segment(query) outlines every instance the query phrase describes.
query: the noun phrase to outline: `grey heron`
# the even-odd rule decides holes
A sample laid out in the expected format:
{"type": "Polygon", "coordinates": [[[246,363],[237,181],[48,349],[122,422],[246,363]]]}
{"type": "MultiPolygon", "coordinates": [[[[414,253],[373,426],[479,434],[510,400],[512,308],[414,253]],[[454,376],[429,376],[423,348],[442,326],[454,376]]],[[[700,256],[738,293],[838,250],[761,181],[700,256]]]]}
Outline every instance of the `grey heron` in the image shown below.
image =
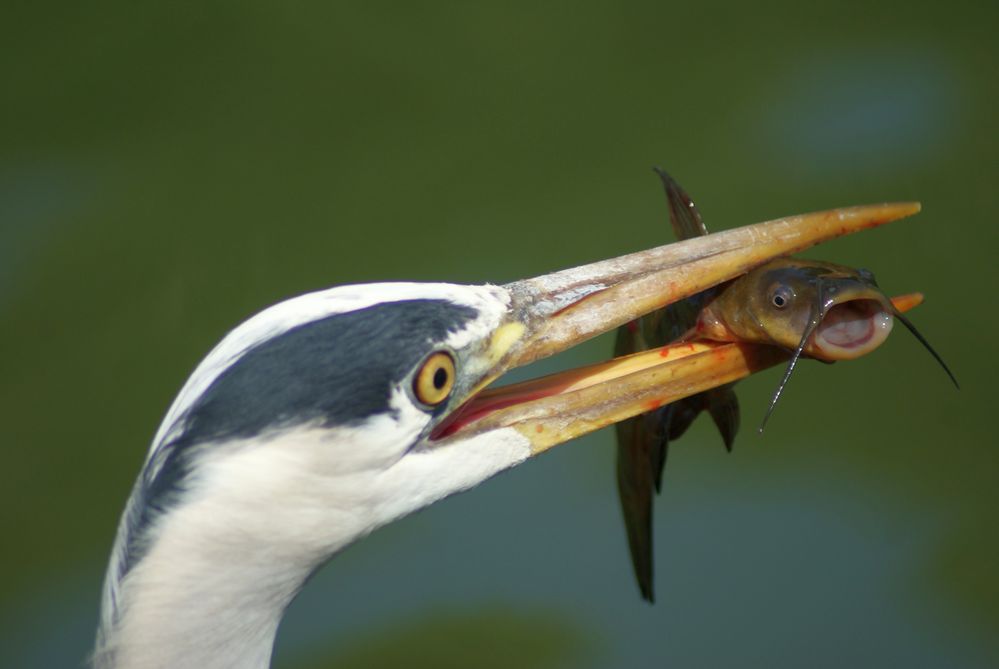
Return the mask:
{"type": "Polygon", "coordinates": [[[502,388],[485,388],[508,370],[551,355],[648,312],[740,274],[774,256],[792,253],[818,242],[916,213],[919,204],[903,203],[841,209],[761,223],[500,286],[398,283],[341,286],[292,298],[260,312],[230,332],[196,368],[169,409],[154,438],[121,519],[105,581],[94,663],[99,668],[197,667],[203,669],[267,667],[281,615],[311,574],[341,549],[375,529],[456,492],[462,491],[555,445],[685,395],[722,384],[778,361],[781,355],[761,347],[694,348],[688,357],[665,361],[653,351],[502,388]]]}

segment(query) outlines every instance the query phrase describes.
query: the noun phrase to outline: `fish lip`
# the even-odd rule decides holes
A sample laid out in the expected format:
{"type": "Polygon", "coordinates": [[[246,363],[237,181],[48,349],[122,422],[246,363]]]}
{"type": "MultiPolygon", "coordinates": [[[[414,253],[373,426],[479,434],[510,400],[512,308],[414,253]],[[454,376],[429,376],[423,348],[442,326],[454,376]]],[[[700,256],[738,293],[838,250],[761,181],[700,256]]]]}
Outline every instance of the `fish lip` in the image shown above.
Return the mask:
{"type": "Polygon", "coordinates": [[[892,329],[894,320],[892,313],[880,300],[868,298],[861,298],[840,302],[829,308],[812,337],[812,356],[829,361],[852,359],[860,357],[874,350],[886,340],[892,329]]]}

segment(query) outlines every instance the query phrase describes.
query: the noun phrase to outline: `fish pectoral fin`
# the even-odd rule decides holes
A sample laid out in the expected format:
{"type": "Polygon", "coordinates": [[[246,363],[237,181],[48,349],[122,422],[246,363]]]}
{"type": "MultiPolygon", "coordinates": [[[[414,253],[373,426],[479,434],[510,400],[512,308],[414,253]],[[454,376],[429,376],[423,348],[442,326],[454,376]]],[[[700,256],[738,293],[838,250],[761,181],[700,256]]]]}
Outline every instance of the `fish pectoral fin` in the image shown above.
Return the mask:
{"type": "Polygon", "coordinates": [[[733,384],[728,384],[711,390],[705,393],[705,402],[707,409],[722,437],[726,450],[731,452],[740,422],[740,412],[738,399],[734,391],[733,384]]]}
{"type": "Polygon", "coordinates": [[[660,410],[662,433],[669,442],[680,438],[687,430],[697,417],[704,407],[703,392],[672,403],[660,410]]]}
{"type": "Polygon", "coordinates": [[[654,423],[654,431],[658,440],[658,448],[653,450],[654,457],[655,487],[657,493],[661,491],[663,474],[668,452],[669,443],[682,436],[698,416],[704,405],[701,395],[696,395],[669,404],[655,413],[646,414],[646,418],[654,423]]]}

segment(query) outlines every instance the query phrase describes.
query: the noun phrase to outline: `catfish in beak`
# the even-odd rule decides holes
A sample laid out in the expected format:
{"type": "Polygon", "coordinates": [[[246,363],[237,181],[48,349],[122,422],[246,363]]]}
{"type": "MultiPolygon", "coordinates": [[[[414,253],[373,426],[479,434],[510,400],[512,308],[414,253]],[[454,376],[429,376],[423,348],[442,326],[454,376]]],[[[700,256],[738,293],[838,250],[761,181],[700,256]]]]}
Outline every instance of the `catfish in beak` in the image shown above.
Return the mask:
{"type": "MultiPolygon", "coordinates": [[[[923,296],[916,294],[897,298],[901,310],[878,288],[872,273],[824,262],[780,258],[764,263],[740,277],[705,290],[627,323],[618,329],[615,350],[616,357],[679,342],[712,341],[770,345],[791,352],[790,360],[763,420],[764,425],[801,355],[829,362],[857,358],[877,348],[889,335],[895,317],[901,320],[955,380],[939,356],[900,311],[919,304],[923,296]]],[[[617,424],[617,481],[633,566],[643,599],[654,602],[652,544],[652,490],[659,491],[670,442],[680,437],[703,410],[709,412],[730,451],[740,423],[739,404],[731,382],[672,402],[617,424]]],[[[684,240],[709,234],[691,197],[664,171],[656,167],[666,192],[671,224],[677,239],[684,240]]]]}
{"type": "Polygon", "coordinates": [[[729,283],[700,312],[694,334],[696,338],[720,341],[737,341],[776,345],[794,352],[758,430],[762,431],[797,363],[802,356],[829,362],[854,359],[873,351],[887,339],[896,317],[901,321],[940,364],[957,388],[957,380],[937,352],[879,288],[871,272],[826,262],[785,258],[774,260],[729,283]]]}

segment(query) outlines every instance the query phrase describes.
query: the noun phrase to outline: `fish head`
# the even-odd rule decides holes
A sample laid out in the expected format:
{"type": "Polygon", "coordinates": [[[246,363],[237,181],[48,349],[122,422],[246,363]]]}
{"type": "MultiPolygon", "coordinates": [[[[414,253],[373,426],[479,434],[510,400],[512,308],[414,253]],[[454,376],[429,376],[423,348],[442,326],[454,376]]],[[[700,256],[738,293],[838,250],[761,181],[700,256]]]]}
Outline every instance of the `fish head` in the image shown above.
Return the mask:
{"type": "Polygon", "coordinates": [[[873,351],[885,341],[892,330],[894,309],[889,299],[878,286],[872,272],[824,262],[788,259],[762,267],[761,276],[758,313],[765,314],[761,322],[772,341],[786,348],[795,349],[803,345],[803,354],[828,361],[854,359],[873,351]]]}
{"type": "Polygon", "coordinates": [[[729,311],[744,309],[747,313],[742,318],[725,318],[742,331],[733,333],[739,339],[776,345],[791,350],[800,350],[803,355],[827,361],[854,359],[873,351],[885,341],[892,329],[894,309],[889,298],[879,288],[871,272],[820,261],[782,258],[763,265],[738,280],[727,297],[729,311]]]}

